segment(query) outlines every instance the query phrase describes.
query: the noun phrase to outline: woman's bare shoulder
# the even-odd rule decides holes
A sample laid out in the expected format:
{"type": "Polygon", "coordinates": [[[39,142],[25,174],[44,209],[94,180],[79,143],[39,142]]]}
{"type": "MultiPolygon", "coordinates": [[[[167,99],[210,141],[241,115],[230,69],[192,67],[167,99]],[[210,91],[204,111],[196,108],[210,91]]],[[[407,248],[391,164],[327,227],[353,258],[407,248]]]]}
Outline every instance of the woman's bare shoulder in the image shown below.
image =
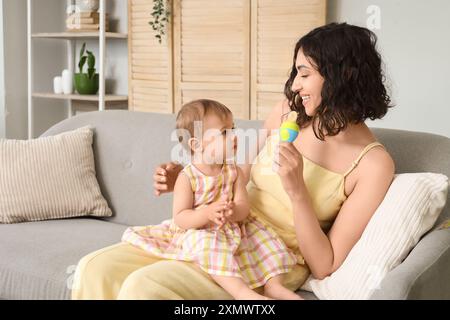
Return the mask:
{"type": "Polygon", "coordinates": [[[395,173],[395,163],[392,157],[386,149],[380,146],[376,146],[369,150],[362,158],[358,166],[362,177],[367,176],[382,175],[388,179],[392,178],[395,173]]]}

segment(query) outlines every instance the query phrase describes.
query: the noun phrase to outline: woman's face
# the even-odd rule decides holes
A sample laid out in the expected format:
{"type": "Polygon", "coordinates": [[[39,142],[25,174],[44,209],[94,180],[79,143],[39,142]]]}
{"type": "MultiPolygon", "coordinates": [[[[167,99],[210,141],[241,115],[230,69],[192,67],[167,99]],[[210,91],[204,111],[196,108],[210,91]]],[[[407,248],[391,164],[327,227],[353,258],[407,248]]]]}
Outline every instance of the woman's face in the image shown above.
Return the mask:
{"type": "Polygon", "coordinates": [[[313,116],[316,112],[317,108],[321,102],[321,93],[324,81],[324,79],[312,64],[308,60],[303,53],[302,50],[299,50],[296,60],[296,64],[297,74],[293,82],[291,89],[294,92],[298,92],[302,99],[302,105],[304,106],[306,114],[309,116],[313,116]]]}

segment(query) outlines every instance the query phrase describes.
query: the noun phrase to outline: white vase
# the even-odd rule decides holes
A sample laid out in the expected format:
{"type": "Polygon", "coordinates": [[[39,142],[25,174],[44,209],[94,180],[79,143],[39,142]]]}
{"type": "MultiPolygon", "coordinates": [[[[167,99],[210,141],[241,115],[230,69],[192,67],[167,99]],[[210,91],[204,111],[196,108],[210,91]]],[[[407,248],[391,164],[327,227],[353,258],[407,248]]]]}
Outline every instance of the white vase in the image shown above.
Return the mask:
{"type": "Polygon", "coordinates": [[[60,76],[56,76],[58,77],[54,77],[53,82],[53,89],[55,94],[61,94],[63,92],[62,83],[62,77],[60,76]]]}
{"type": "Polygon", "coordinates": [[[69,71],[71,70],[65,69],[62,73],[62,90],[64,94],[72,94],[73,90],[73,76],[72,72],[69,71]]]}
{"type": "Polygon", "coordinates": [[[77,0],[76,5],[79,12],[96,12],[99,8],[99,0],[77,0]]]}

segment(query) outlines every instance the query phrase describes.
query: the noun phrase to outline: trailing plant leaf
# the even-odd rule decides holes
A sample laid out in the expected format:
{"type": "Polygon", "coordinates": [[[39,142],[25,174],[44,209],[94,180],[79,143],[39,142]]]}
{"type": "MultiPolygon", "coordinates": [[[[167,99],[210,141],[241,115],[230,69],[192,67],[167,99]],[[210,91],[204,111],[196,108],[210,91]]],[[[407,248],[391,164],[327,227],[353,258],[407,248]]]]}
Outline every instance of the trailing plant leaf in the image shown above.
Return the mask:
{"type": "Polygon", "coordinates": [[[153,17],[153,21],[150,21],[149,24],[156,33],[155,38],[157,38],[160,44],[162,42],[162,35],[165,35],[166,26],[169,22],[170,11],[166,8],[167,6],[166,0],[154,0],[153,12],[151,14],[153,17]]]}

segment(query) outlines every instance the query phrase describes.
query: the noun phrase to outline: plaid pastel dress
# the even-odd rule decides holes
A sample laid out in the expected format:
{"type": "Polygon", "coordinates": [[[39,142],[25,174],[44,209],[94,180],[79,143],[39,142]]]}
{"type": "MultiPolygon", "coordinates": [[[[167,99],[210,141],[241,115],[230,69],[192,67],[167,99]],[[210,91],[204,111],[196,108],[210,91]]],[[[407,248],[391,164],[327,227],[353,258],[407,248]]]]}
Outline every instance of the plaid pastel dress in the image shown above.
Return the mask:
{"type": "MultiPolygon", "coordinates": [[[[162,224],[128,228],[123,235],[122,240],[140,248],[151,254],[162,258],[186,261],[198,264],[201,269],[213,275],[241,277],[251,289],[262,286],[273,276],[289,272],[297,262],[296,256],[285,245],[278,235],[271,228],[251,214],[242,222],[228,222],[220,228],[213,224],[203,229],[181,229],[170,219],[163,221],[162,224]]],[[[222,199],[233,200],[233,186],[237,176],[237,170],[235,164],[224,164],[220,173],[216,176],[208,176],[204,174],[192,164],[188,164],[181,172],[189,178],[194,196],[194,209],[198,209],[211,203],[222,199]]]]}

